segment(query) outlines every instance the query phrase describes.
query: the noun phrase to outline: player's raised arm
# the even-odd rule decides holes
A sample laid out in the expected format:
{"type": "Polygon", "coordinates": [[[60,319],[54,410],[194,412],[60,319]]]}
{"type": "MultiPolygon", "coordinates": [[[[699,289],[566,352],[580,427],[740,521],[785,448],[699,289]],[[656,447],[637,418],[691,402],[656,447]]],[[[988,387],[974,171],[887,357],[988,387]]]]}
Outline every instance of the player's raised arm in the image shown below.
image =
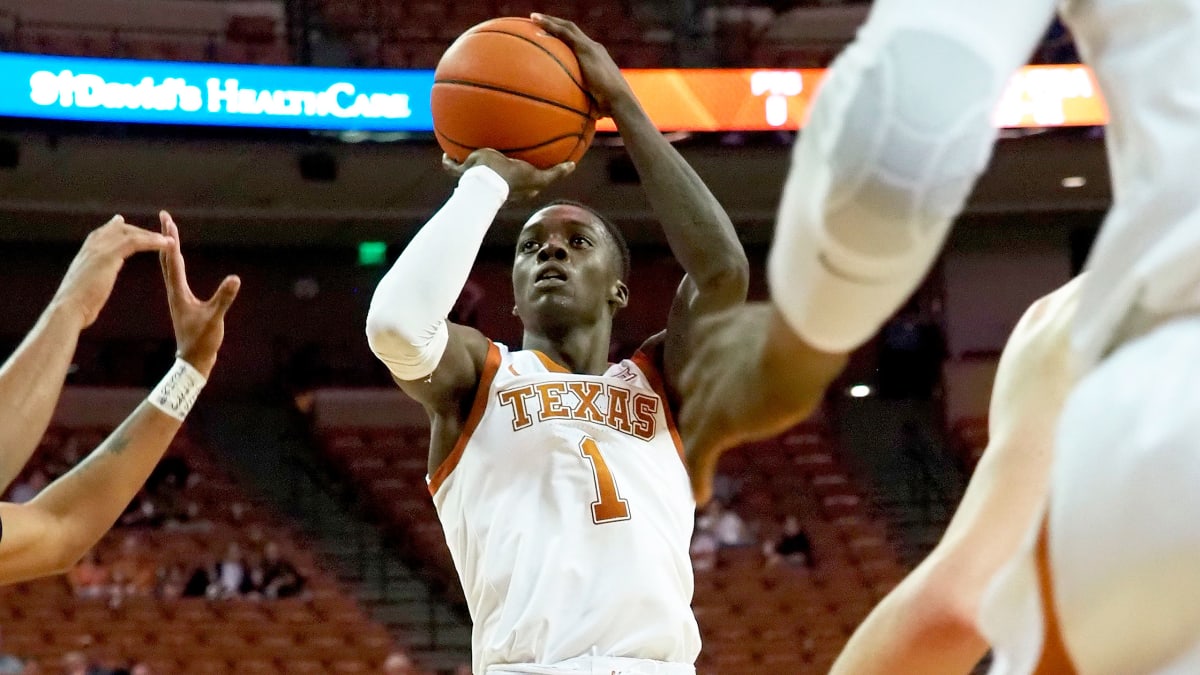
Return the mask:
{"type": "MultiPolygon", "coordinates": [[[[30,502],[23,504],[0,504],[0,583],[10,583],[65,571],[106,533],[139,490],[167,448],[213,368],[224,334],[224,316],[236,295],[240,282],[236,277],[227,277],[210,300],[201,302],[192,293],[186,281],[183,261],[178,245],[178,230],[165,211],[161,216],[164,237],[172,240],[160,255],[178,348],[176,363],[147,399],[97,448],[70,472],[50,484],[30,502]]],[[[97,298],[96,311],[104,300],[97,298]]]]}
{"type": "Polygon", "coordinates": [[[996,133],[991,117],[1015,69],[1025,64],[1055,13],[1056,0],[1013,0],[1009,2],[963,2],[959,0],[878,0],[853,44],[834,62],[815,100],[809,122],[797,140],[783,194],[768,269],[772,298],[790,327],[814,348],[833,353],[849,352],[866,342],[915,290],[940,251],[946,234],[986,164],[996,133]]]}
{"type": "Polygon", "coordinates": [[[1058,419],[1078,372],[1068,337],[1079,299],[1080,279],[1075,280],[1034,304],[1019,321],[1002,353],[993,388],[989,414],[989,443],[945,535],[929,556],[874,609],[850,640],[831,671],[838,675],[966,675],[989,648],[978,628],[978,614],[985,590],[1004,564],[1016,554],[1024,536],[1034,524],[1046,498],[1058,419]]]}
{"type": "Polygon", "coordinates": [[[642,108],[617,66],[603,46],[588,37],[572,22],[535,13],[532,18],[548,32],[571,46],[577,56],[584,79],[601,115],[612,117],[625,143],[625,147],[638,171],[647,197],[664,230],[672,251],[687,274],[678,299],[685,313],[705,313],[722,310],[745,301],[749,272],[746,256],[727,214],[697,174],[663,136],[642,108]]]}
{"type": "Polygon", "coordinates": [[[698,504],[709,500],[718,459],[723,451],[749,441],[775,436],[807,418],[821,404],[827,387],[839,376],[848,358],[845,354],[821,352],[808,345],[789,328],[770,302],[743,303],[723,312],[701,318],[691,330],[687,339],[688,357],[676,384],[680,399],[677,419],[679,430],[689,454],[689,473],[698,504]]]}
{"type": "Polygon", "coordinates": [[[169,244],[166,236],[126,224],[120,216],[114,216],[108,223],[90,233],[68,270],[54,297],[29,334],[0,370],[0,492],[4,491],[26,464],[46,429],[62,388],[81,331],[93,323],[110,294],[125,259],[139,251],[162,250],[169,244]]]}
{"type": "Polygon", "coordinates": [[[447,317],[466,282],[485,236],[501,207],[510,198],[529,198],[575,168],[572,162],[541,171],[525,162],[510,159],[491,149],[474,151],[461,166],[444,157],[443,166],[459,179],[458,188],[440,210],[424,225],[377,286],[367,315],[366,332],[372,351],[387,366],[401,388],[436,416],[456,416],[460,411],[463,398],[473,395],[486,355],[488,340],[476,330],[448,323],[447,317]]]}

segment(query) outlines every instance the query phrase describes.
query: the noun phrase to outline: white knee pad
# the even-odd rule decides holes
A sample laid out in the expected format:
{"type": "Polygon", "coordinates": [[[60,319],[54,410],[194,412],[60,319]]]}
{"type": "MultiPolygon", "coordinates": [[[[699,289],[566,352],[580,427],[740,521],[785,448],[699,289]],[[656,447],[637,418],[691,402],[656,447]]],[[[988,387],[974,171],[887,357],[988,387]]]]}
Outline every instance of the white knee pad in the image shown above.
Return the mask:
{"type": "Polygon", "coordinates": [[[818,96],[808,126],[797,143],[783,196],[768,270],[773,299],[794,330],[813,347],[830,352],[847,352],[864,343],[916,288],[938,252],[951,223],[986,164],[995,135],[990,114],[1008,75],[970,44],[941,33],[905,27],[884,34],[867,32],[839,58],[818,96]]]}

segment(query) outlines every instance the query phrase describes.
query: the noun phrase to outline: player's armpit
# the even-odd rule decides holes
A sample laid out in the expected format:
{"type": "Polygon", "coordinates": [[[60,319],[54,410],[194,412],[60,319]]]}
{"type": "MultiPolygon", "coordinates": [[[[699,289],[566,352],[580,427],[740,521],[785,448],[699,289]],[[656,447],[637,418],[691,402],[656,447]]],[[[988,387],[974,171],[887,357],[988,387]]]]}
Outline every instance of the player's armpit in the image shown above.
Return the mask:
{"type": "Polygon", "coordinates": [[[403,391],[426,408],[430,415],[456,416],[465,403],[468,408],[485,361],[490,341],[480,331],[469,327],[447,322],[448,337],[446,347],[434,371],[426,377],[414,380],[403,380],[393,375],[393,379],[403,391]]]}
{"type": "Polygon", "coordinates": [[[53,574],[65,572],[76,561],[65,545],[57,519],[53,514],[32,504],[0,503],[0,521],[3,525],[3,534],[0,538],[0,585],[6,585],[53,574]]]}
{"type": "Polygon", "coordinates": [[[697,501],[707,501],[720,452],[748,441],[773,436],[802,421],[818,407],[829,384],[842,372],[848,356],[821,352],[805,344],[787,326],[770,303],[750,303],[698,321],[691,329],[686,360],[676,384],[679,430],[684,443],[697,501]]]}
{"type": "Polygon", "coordinates": [[[402,390],[424,407],[431,423],[431,438],[428,461],[429,473],[433,475],[449,455],[470,414],[491,343],[483,334],[473,328],[447,322],[449,334],[446,348],[436,368],[428,377],[417,380],[401,380],[393,375],[393,379],[402,390]]]}

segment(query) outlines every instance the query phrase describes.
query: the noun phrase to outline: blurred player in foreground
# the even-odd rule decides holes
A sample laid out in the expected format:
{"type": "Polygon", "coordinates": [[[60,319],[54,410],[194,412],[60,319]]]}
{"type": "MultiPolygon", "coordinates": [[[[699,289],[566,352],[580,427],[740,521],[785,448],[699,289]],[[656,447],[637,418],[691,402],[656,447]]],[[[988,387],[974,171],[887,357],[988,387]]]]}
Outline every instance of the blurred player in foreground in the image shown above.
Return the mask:
{"type": "Polygon", "coordinates": [[[1191,178],[1200,148],[1200,83],[1200,3],[1195,0],[1020,0],[1002,3],[973,0],[878,0],[855,42],[834,62],[796,147],[784,192],[769,267],[774,312],[807,348],[829,354],[847,353],[869,339],[921,281],[988,159],[995,135],[991,117],[1014,70],[1026,62],[1059,6],[1082,54],[1095,71],[1111,115],[1106,133],[1114,201],[1089,260],[1071,336],[1081,378],[1065,403],[1057,428],[1048,502],[983,605],[981,626],[995,653],[993,673],[1072,672],[1184,673],[1200,671],[1200,519],[1200,389],[1200,194],[1191,178]]]}
{"type": "Polygon", "coordinates": [[[833,675],[967,675],[989,649],[977,621],[985,592],[997,573],[1017,553],[1027,532],[1036,524],[1047,494],[1055,433],[1066,397],[1078,376],[1070,341],[1070,328],[1074,320],[1082,284],[1082,276],[1034,303],[1015,327],[1000,358],[990,401],[988,445],[973,475],[963,499],[941,541],[923,562],[880,602],[854,634],[833,668],[833,675]]]}
{"type": "Polygon", "coordinates": [[[0,585],[63,572],[70,567],[107,532],[136,494],[166,450],[210,375],[223,339],[225,314],[237,294],[240,279],[228,276],[208,302],[195,298],[187,283],[177,227],[166,212],[160,214],[162,234],[127,225],[119,215],[90,234],[68,270],[48,308],[0,372],[0,486],[7,486],[27,463],[49,423],[81,331],[94,322],[109,297],[126,258],[141,251],[159,252],[177,346],[177,361],[148,398],[111,435],[76,467],[44,488],[35,498],[24,504],[0,503],[0,585]]]}

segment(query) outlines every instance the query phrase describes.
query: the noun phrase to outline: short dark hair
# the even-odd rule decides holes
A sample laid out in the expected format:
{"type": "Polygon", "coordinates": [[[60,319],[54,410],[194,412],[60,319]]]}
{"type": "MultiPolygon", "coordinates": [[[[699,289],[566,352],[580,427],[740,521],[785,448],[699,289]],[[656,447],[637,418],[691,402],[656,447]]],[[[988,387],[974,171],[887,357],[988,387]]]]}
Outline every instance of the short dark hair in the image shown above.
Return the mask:
{"type": "Polygon", "coordinates": [[[621,230],[595,209],[583,203],[567,199],[557,199],[538,208],[538,212],[556,206],[570,206],[582,209],[590,214],[600,222],[616,245],[620,258],[620,277],[623,282],[627,282],[631,271],[631,256],[628,244],[621,230]]]}

